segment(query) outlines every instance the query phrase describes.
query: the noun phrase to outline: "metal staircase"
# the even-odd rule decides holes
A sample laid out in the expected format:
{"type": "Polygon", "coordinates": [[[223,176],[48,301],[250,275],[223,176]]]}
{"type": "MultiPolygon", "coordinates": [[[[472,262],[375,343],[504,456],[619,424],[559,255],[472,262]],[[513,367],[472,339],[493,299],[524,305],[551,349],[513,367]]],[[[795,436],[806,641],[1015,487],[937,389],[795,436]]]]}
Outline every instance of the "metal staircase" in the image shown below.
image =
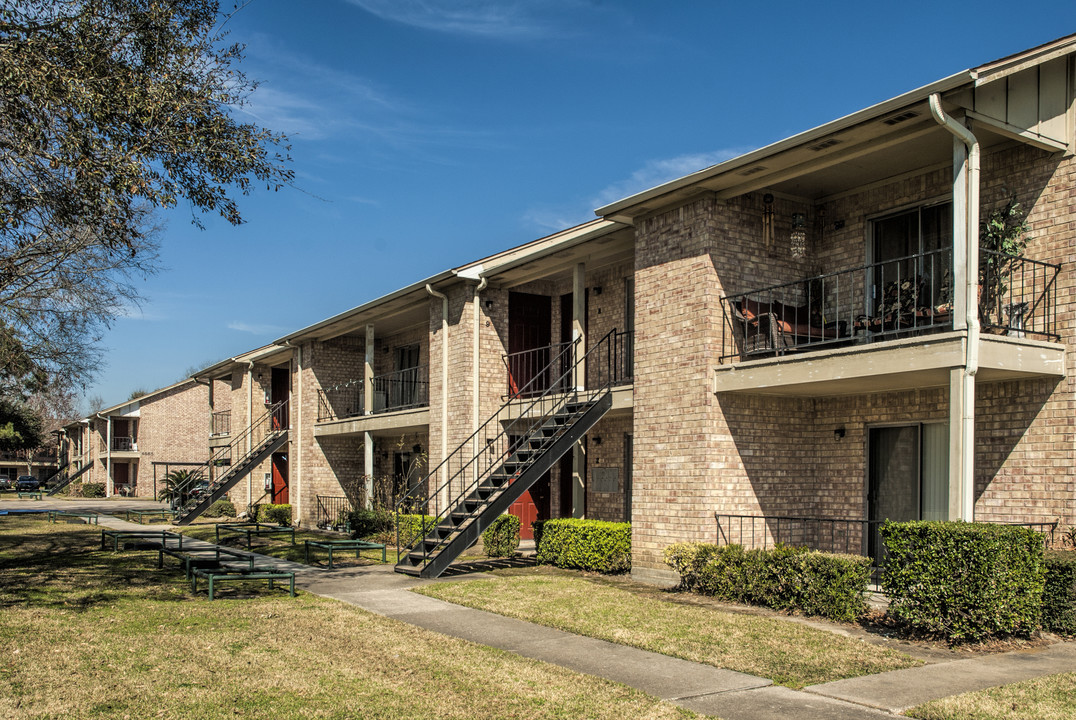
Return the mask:
{"type": "Polygon", "coordinates": [[[177,511],[175,525],[187,525],[199,516],[274,452],[282,447],[288,440],[288,399],[273,405],[227,446],[216,449],[205,464],[194,469],[179,487],[173,488],[173,508],[177,511]],[[212,477],[212,469],[228,468],[216,477],[212,477]]]}
{"type": "Polygon", "coordinates": [[[397,545],[400,551],[396,572],[427,578],[436,578],[467,548],[474,544],[492,521],[504,512],[587,433],[612,407],[612,386],[620,379],[616,335],[614,329],[579,358],[576,352],[578,342],[570,343],[523,387],[514,389],[507,402],[397,503],[397,545]],[[424,523],[429,534],[415,538],[401,537],[399,518],[406,514],[430,516],[424,523]],[[577,389],[584,377],[587,390],[577,389]],[[438,478],[443,482],[430,492],[438,478]]]}
{"type": "Polygon", "coordinates": [[[87,472],[94,463],[88,462],[72,474],[67,474],[66,470],[71,463],[66,463],[59,468],[56,473],[45,481],[43,487],[48,488],[47,496],[53,496],[59,492],[76,479],[87,472]],[[59,478],[55,485],[49,485],[59,478]]]}

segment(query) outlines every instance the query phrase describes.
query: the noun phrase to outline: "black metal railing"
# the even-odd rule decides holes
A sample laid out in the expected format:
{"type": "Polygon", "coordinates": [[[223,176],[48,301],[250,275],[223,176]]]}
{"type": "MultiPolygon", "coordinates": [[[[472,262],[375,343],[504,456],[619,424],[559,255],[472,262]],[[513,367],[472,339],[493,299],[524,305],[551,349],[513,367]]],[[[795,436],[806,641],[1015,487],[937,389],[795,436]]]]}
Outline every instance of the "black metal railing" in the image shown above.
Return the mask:
{"type": "Polygon", "coordinates": [[[374,413],[429,406],[428,366],[423,365],[376,376],[372,379],[374,408],[374,413]]]}
{"type": "Polygon", "coordinates": [[[1056,280],[1061,266],[986,250],[980,250],[979,320],[983,329],[1012,336],[1056,340],[1060,337],[1056,330],[1056,280]]]}
{"type": "Polygon", "coordinates": [[[211,416],[211,423],[210,436],[215,437],[228,436],[231,431],[231,410],[213,412],[211,416]]]}
{"type": "MultiPolygon", "coordinates": [[[[396,515],[418,514],[430,517],[428,528],[436,527],[487,479],[513,457],[516,450],[556,416],[566,412],[571,406],[597,399],[611,388],[616,374],[612,339],[617,333],[614,329],[573,362],[567,363],[567,357],[576,358],[575,344],[563,344],[559,354],[550,357],[545,368],[536,368],[537,372],[509,399],[420,482],[403,496],[396,505],[396,515]],[[583,363],[588,377],[594,379],[594,385],[562,393],[561,388],[568,388],[583,363]],[[536,386],[544,381],[546,388],[539,392],[536,386]],[[510,421],[502,420],[507,415],[515,416],[510,421]]],[[[397,546],[401,557],[415,550],[422,552],[420,565],[424,567],[439,547],[429,547],[422,537],[402,538],[397,522],[397,546]]],[[[513,472],[520,473],[523,469],[521,461],[513,472]]],[[[531,463],[540,455],[540,451],[531,456],[531,463]]]]}
{"type": "MultiPolygon", "coordinates": [[[[879,576],[877,571],[885,565],[887,552],[879,531],[885,521],[850,519],[786,516],[742,515],[715,513],[717,545],[739,545],[748,550],[768,548],[778,544],[802,547],[823,552],[864,555],[871,558],[876,580],[879,576]]],[[[1033,529],[1043,535],[1047,546],[1055,544],[1058,525],[1057,521],[1033,523],[1004,523],[1033,529]]]]}
{"type": "Polygon", "coordinates": [[[349,380],[349,381],[318,390],[318,421],[342,419],[359,416],[365,414],[364,391],[364,384],[362,380],[349,380]]]}
{"type": "MultiPolygon", "coordinates": [[[[722,360],[779,354],[856,342],[863,343],[940,331],[954,327],[954,296],[952,249],[945,248],[723,297],[726,342],[722,360]]],[[[979,324],[988,331],[1003,332],[1011,336],[1057,339],[1055,283],[1060,266],[983,250],[980,255],[979,324]]]]}
{"type": "Polygon", "coordinates": [[[114,451],[132,451],[136,450],[136,444],[133,438],[128,436],[116,436],[112,438],[112,444],[111,449],[114,451]]]}
{"type": "MultiPolygon", "coordinates": [[[[568,392],[574,379],[565,370],[575,365],[574,343],[563,342],[529,350],[503,355],[502,359],[507,371],[507,392],[505,397],[523,398],[538,395],[550,390],[554,392],[568,392]],[[549,361],[554,358],[559,361],[554,364],[549,361]]],[[[613,331],[609,336],[609,368],[598,368],[598,374],[609,370],[613,386],[628,384],[633,381],[634,353],[634,331],[613,331]]],[[[588,365],[587,372],[587,386],[595,385],[598,377],[592,377],[588,365]]]]}
{"type": "Polygon", "coordinates": [[[320,529],[341,532],[350,532],[350,521],[349,514],[353,508],[347,497],[341,496],[330,496],[316,495],[317,506],[315,520],[316,526],[320,529]]]}

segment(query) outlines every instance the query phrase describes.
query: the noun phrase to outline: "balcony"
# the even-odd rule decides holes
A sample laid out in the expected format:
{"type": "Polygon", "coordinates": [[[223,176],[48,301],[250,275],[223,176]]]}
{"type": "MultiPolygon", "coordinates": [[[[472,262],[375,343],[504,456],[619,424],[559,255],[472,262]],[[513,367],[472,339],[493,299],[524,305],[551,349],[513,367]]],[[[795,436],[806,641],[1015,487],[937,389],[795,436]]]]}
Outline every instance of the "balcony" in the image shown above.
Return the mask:
{"type": "MultiPolygon", "coordinates": [[[[506,398],[522,398],[538,396],[551,389],[555,392],[567,391],[569,382],[567,370],[575,365],[575,350],[572,342],[563,342],[501,356],[507,372],[506,398]],[[551,383],[559,383],[565,387],[552,388],[551,383]]],[[[594,385],[596,377],[611,378],[613,387],[629,385],[633,382],[634,353],[634,331],[614,332],[610,338],[610,349],[608,353],[601,353],[601,357],[588,360],[587,373],[588,387],[594,385]]]]}
{"type": "Polygon", "coordinates": [[[226,410],[222,411],[212,412],[211,421],[210,438],[229,436],[231,432],[231,410],[226,410]]]}
{"type": "MultiPolygon", "coordinates": [[[[947,248],[862,266],[722,298],[725,334],[715,392],[740,391],[795,395],[827,395],[947,385],[950,369],[961,366],[966,355],[966,332],[954,330],[954,295],[952,250],[947,248]]],[[[1063,352],[1056,326],[1056,291],[1057,265],[981,251],[979,294],[981,380],[986,381],[1063,375],[1063,352]]]]}
{"type": "Polygon", "coordinates": [[[111,448],[112,452],[137,452],[137,444],[132,437],[122,436],[113,436],[111,444],[111,448]]]}
{"type": "MultiPolygon", "coordinates": [[[[428,366],[419,366],[372,377],[373,399],[372,415],[428,407],[429,399],[428,366]]],[[[323,422],[357,417],[366,415],[365,400],[365,383],[361,380],[352,380],[318,391],[318,422],[323,422]]]]}

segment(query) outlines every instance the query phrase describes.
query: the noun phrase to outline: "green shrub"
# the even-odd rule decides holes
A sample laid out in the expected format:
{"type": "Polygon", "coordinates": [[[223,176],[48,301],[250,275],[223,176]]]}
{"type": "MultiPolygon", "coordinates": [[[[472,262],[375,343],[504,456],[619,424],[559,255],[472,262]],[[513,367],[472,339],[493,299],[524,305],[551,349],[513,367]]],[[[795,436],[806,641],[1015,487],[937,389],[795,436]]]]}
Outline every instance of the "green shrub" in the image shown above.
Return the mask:
{"type": "Polygon", "coordinates": [[[558,567],[595,571],[605,573],[616,573],[628,571],[631,567],[631,523],[618,523],[570,518],[549,520],[542,525],[537,550],[537,563],[542,564],[552,564],[558,567]]]}
{"type": "Polygon", "coordinates": [[[681,577],[681,587],[730,601],[761,605],[784,610],[797,610],[839,621],[852,621],[866,608],[865,596],[870,574],[871,559],[862,556],[833,554],[810,551],[805,548],[779,545],[771,549],[744,550],[740,545],[719,546],[705,543],[685,543],[668,547],[664,554],[666,563],[675,569],[681,577]]]}
{"type": "Polygon", "coordinates": [[[210,507],[204,511],[203,516],[211,518],[229,517],[234,518],[237,514],[236,508],[232,502],[226,499],[219,499],[210,505],[210,507]]]}
{"type": "Polygon", "coordinates": [[[256,521],[286,526],[290,526],[292,518],[292,509],[290,504],[262,504],[257,506],[256,521]]]}
{"type": "Polygon", "coordinates": [[[353,539],[365,538],[376,535],[389,532],[394,529],[394,515],[391,511],[382,509],[365,509],[361,508],[348,512],[347,519],[353,539]]]}
{"type": "Polygon", "coordinates": [[[395,517],[400,544],[404,547],[409,547],[430,532],[436,524],[437,520],[435,516],[402,514],[395,517]]]}
{"type": "Polygon", "coordinates": [[[513,557],[520,542],[520,535],[521,521],[517,516],[505,514],[496,518],[482,534],[483,546],[486,556],[492,558],[513,557]]]}
{"type": "Polygon", "coordinates": [[[881,587],[890,598],[889,615],[910,626],[943,636],[951,642],[976,641],[1003,634],[1027,634],[1039,627],[1041,617],[1045,569],[1043,536],[1030,529],[1014,526],[979,523],[921,521],[902,523],[886,522],[880,530],[889,553],[881,587]]]}
{"type": "Polygon", "coordinates": [[[106,496],[106,489],[104,483],[89,482],[91,483],[82,483],[81,488],[82,497],[89,498],[102,498],[106,496]]]}
{"type": "Polygon", "coordinates": [[[1043,597],[1042,627],[1047,630],[1061,634],[1076,635],[1076,551],[1048,551],[1045,555],[1045,575],[1043,597]]]}

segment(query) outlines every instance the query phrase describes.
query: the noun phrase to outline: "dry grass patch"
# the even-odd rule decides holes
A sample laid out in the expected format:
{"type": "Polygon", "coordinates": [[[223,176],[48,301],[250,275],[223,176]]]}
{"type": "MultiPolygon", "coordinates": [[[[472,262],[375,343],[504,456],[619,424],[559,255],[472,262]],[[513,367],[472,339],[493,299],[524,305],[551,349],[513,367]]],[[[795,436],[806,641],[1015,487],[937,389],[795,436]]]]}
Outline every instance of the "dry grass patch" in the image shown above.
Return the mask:
{"type": "Polygon", "coordinates": [[[1066,673],[960,695],[928,703],[909,710],[904,714],[923,720],[1071,720],[1076,717],[1076,673],[1066,673]]]}
{"type": "MultiPolygon", "coordinates": [[[[295,545],[291,544],[290,539],[283,536],[275,537],[253,537],[250,551],[260,554],[305,564],[304,540],[320,541],[347,539],[340,534],[309,530],[301,530],[297,528],[295,532],[295,545]]],[[[357,559],[354,551],[334,550],[333,567],[348,567],[375,564],[381,564],[381,550],[363,549],[357,559]]],[[[177,528],[182,534],[216,544],[216,522],[209,524],[194,525],[177,528]]],[[[247,549],[246,536],[228,534],[220,538],[220,545],[243,550],[247,549]]],[[[327,566],[327,551],[320,549],[312,549],[310,566],[327,566]]],[[[388,562],[396,562],[396,547],[386,546],[386,557],[388,562]]],[[[236,522],[233,518],[220,523],[236,522]]]]}
{"type": "Polygon", "coordinates": [[[481,609],[583,635],[772,679],[776,683],[792,688],[919,665],[919,661],[895,651],[799,624],[776,619],[728,612],[645,597],[577,575],[547,574],[541,571],[528,574],[498,575],[483,579],[423,586],[415,591],[457,604],[481,609]]]}
{"type": "Polygon", "coordinates": [[[695,715],[630,688],[474,644],[445,637],[308,594],[293,598],[265,592],[249,599],[207,602],[204,595],[192,596],[178,571],[157,569],[155,553],[98,551],[99,532],[84,527],[51,525],[39,519],[0,519],[0,717],[10,720],[37,718],[206,718],[481,718],[683,718],[695,715]]]}

